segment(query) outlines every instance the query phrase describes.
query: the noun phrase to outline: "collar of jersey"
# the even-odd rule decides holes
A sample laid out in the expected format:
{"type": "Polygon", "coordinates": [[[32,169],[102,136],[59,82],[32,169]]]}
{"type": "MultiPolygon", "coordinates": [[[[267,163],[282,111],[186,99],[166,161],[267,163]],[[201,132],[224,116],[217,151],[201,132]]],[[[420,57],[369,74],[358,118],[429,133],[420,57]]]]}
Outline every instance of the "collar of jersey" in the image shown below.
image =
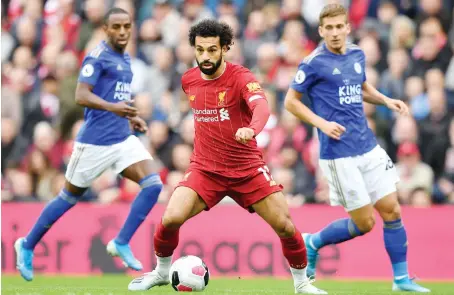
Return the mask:
{"type": "Polygon", "coordinates": [[[115,54],[120,56],[122,57],[125,55],[118,52],[111,48],[109,44],[104,40],[102,42],[103,45],[109,53],[115,54]]]}

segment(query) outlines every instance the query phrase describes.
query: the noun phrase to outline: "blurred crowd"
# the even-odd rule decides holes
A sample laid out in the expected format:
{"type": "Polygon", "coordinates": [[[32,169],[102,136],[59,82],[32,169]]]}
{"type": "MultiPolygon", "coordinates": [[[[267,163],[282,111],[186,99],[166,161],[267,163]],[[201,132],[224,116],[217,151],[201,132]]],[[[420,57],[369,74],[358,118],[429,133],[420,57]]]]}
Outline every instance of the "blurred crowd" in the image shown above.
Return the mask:
{"type": "MultiPolygon", "coordinates": [[[[396,164],[401,180],[398,186],[401,203],[423,207],[435,204],[454,204],[454,33],[453,16],[454,0],[349,0],[339,1],[317,0],[248,1],[244,0],[15,0],[2,1],[1,162],[2,201],[47,201],[57,195],[65,182],[64,174],[72,149],[73,141],[83,121],[83,109],[75,104],[74,94],[81,62],[84,56],[104,38],[102,23],[105,12],[114,5],[129,11],[134,20],[133,34],[127,49],[132,58],[133,81],[132,86],[135,103],[149,126],[148,134],[138,134],[152,154],[165,186],[159,200],[165,203],[188,166],[193,147],[194,125],[187,99],[181,89],[180,78],[185,71],[194,66],[194,52],[188,43],[187,32],[192,23],[204,18],[216,18],[229,24],[235,30],[235,44],[227,54],[227,60],[244,65],[252,70],[266,92],[272,114],[264,131],[256,138],[275,180],[283,185],[290,206],[300,206],[306,203],[327,203],[329,199],[327,183],[317,167],[318,147],[316,132],[283,109],[283,99],[298,65],[320,42],[317,29],[319,12],[326,3],[339,2],[349,8],[352,31],[350,41],[359,45],[365,51],[368,80],[387,96],[404,100],[411,108],[412,117],[398,117],[383,106],[364,105],[370,127],[396,164]]],[[[111,171],[106,171],[94,183],[82,200],[106,203],[132,201],[139,189],[136,184],[117,176],[111,171]]]]}

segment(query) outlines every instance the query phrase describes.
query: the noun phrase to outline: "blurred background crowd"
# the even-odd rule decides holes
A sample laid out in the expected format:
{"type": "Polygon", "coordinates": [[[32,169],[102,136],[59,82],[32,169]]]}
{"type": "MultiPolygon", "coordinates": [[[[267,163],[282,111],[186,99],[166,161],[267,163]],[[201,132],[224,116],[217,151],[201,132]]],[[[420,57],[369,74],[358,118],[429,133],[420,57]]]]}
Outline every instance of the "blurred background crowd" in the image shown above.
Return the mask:
{"type": "MultiPolygon", "coordinates": [[[[64,173],[71,153],[74,138],[83,121],[83,109],[74,103],[74,94],[82,58],[103,39],[102,22],[105,12],[115,5],[131,13],[135,23],[131,40],[127,50],[131,56],[134,75],[132,86],[135,103],[149,126],[149,132],[139,136],[155,158],[165,186],[159,201],[166,202],[188,165],[193,146],[194,126],[187,99],[181,89],[180,78],[185,71],[195,65],[193,49],[188,45],[187,32],[192,23],[204,18],[217,18],[231,25],[235,34],[235,44],[228,53],[227,60],[244,65],[252,70],[266,92],[272,114],[264,131],[256,138],[276,181],[283,184],[289,204],[295,206],[311,203],[328,203],[327,183],[317,167],[318,141],[313,129],[301,123],[283,108],[283,99],[298,65],[320,42],[317,29],[319,12],[326,3],[339,2],[349,8],[352,32],[350,41],[358,44],[366,53],[367,79],[387,96],[404,100],[411,108],[412,117],[398,117],[383,107],[364,104],[370,127],[396,164],[401,180],[398,186],[401,204],[424,207],[434,204],[454,204],[454,31],[453,18],[454,0],[288,0],[276,1],[254,0],[28,0],[2,0],[1,154],[2,201],[47,201],[57,195],[64,183],[64,173]]],[[[106,170],[83,197],[84,201],[108,203],[115,202],[131,202],[139,189],[137,185],[106,170]]]]}

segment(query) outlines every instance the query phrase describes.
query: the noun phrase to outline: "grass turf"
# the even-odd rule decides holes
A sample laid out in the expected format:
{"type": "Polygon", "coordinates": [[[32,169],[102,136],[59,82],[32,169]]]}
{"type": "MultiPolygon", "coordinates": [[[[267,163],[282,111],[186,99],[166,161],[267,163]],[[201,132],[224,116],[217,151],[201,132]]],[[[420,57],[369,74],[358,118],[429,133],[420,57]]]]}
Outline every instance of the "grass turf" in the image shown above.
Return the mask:
{"type": "MultiPolygon", "coordinates": [[[[55,276],[36,276],[33,282],[26,282],[19,276],[3,275],[1,279],[1,295],[95,295],[152,294],[161,295],[176,294],[170,286],[158,287],[145,292],[131,292],[127,291],[127,286],[132,278],[127,276],[111,275],[83,277],[55,276]]],[[[208,287],[202,294],[230,295],[237,294],[244,295],[267,294],[286,295],[294,294],[293,286],[291,280],[264,278],[251,279],[215,278],[210,281],[208,287]]],[[[391,292],[391,282],[373,281],[344,281],[322,280],[315,283],[316,286],[325,290],[334,295],[345,295],[349,294],[362,295],[413,294],[409,293],[391,292]]],[[[452,282],[421,282],[422,285],[432,289],[432,295],[454,295],[454,281],[452,282]]]]}

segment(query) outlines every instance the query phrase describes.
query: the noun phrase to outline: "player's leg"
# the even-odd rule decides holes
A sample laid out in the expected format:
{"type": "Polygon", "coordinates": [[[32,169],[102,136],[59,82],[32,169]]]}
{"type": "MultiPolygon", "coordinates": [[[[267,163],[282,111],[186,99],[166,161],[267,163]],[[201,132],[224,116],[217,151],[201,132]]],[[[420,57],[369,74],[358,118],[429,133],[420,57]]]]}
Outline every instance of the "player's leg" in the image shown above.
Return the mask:
{"type": "Polygon", "coordinates": [[[405,227],[401,219],[400,206],[397,197],[397,193],[393,192],[377,201],[375,207],[384,221],[384,239],[385,247],[392,264],[394,281],[393,286],[394,291],[429,292],[431,290],[420,286],[413,281],[409,276],[407,260],[407,256],[408,242],[405,227]]]}
{"type": "Polygon", "coordinates": [[[123,176],[139,184],[141,188],[141,190],[131,205],[129,213],[124,223],[117,236],[107,244],[107,249],[108,253],[113,256],[118,256],[122,259],[124,264],[128,267],[135,270],[141,270],[142,266],[141,262],[135,258],[129,244],[131,239],[140,226],[142,224],[157,201],[162,188],[162,183],[159,175],[153,171],[153,164],[151,159],[147,159],[135,163],[129,166],[121,172],[123,176]]]}
{"type": "Polygon", "coordinates": [[[396,184],[399,179],[395,168],[391,160],[383,149],[379,147],[366,155],[372,163],[377,163],[380,165],[374,165],[374,169],[369,169],[364,175],[365,180],[375,208],[379,213],[384,222],[384,241],[385,247],[392,264],[394,281],[393,286],[393,290],[400,291],[428,292],[431,291],[418,285],[412,281],[409,277],[407,259],[407,252],[408,246],[406,230],[401,217],[401,209],[398,202],[396,184]]]}
{"type": "Polygon", "coordinates": [[[136,163],[126,168],[121,174],[125,177],[139,184],[141,188],[141,190],[133,202],[128,216],[123,226],[115,240],[117,243],[123,245],[128,244],[133,235],[145,219],[157,201],[162,188],[162,182],[159,175],[156,172],[152,160],[148,159],[136,163]]]}
{"type": "Polygon", "coordinates": [[[154,245],[157,262],[157,266],[153,271],[133,280],[128,287],[129,290],[147,290],[155,286],[164,285],[169,283],[168,277],[173,253],[178,245],[179,239],[179,229],[186,221],[206,209],[215,206],[225,195],[225,189],[224,185],[215,179],[200,171],[189,169],[185,176],[173,193],[154,236],[154,245]]]}
{"type": "Polygon", "coordinates": [[[141,270],[142,266],[141,262],[135,258],[129,245],[130,241],[132,237],[143,222],[157,201],[162,188],[162,183],[159,175],[156,173],[151,156],[144,146],[136,136],[131,136],[124,141],[114,146],[117,151],[117,158],[113,166],[115,172],[139,184],[141,188],[141,190],[131,205],[129,213],[118,235],[107,244],[107,251],[110,255],[119,257],[123,260],[123,264],[128,267],[135,270],[141,270]]]}
{"type": "Polygon", "coordinates": [[[327,294],[326,292],[311,285],[311,281],[306,277],[306,268],[307,262],[305,245],[300,232],[296,228],[293,223],[290,216],[286,199],[282,192],[282,186],[277,184],[274,180],[267,166],[263,166],[253,171],[246,177],[244,181],[231,183],[229,186],[229,195],[241,206],[251,212],[255,212],[265,220],[273,229],[279,237],[281,242],[283,253],[289,263],[294,281],[295,293],[317,294],[327,294]]]}
{"type": "Polygon", "coordinates": [[[169,282],[169,272],[172,260],[172,256],[174,251],[178,245],[179,241],[179,229],[187,220],[203,211],[206,207],[205,203],[194,190],[188,187],[181,186],[176,188],[170,199],[154,237],[154,245],[157,262],[156,268],[151,272],[132,280],[127,288],[132,291],[144,291],[156,286],[167,285],[169,282]]]}
{"type": "Polygon", "coordinates": [[[76,143],[73,153],[70,160],[66,174],[66,179],[65,186],[56,197],[47,204],[36,221],[31,230],[26,237],[20,238],[15,242],[16,258],[16,266],[24,279],[30,282],[33,278],[33,250],[55,222],[74,206],[90,184],[92,179],[83,178],[79,170],[85,157],[91,153],[84,145],[76,143]]]}
{"type": "Polygon", "coordinates": [[[319,160],[320,167],[329,184],[330,190],[330,200],[332,205],[342,205],[350,215],[350,218],[343,218],[335,220],[318,232],[311,234],[303,234],[307,249],[308,261],[308,268],[307,272],[309,276],[315,276],[316,266],[318,255],[318,250],[327,245],[332,244],[339,244],[371,231],[375,223],[372,204],[368,195],[365,183],[362,178],[362,174],[359,170],[357,164],[354,160],[347,158],[334,160],[319,160]]]}
{"type": "Polygon", "coordinates": [[[295,293],[316,294],[326,294],[328,293],[315,287],[307,277],[306,272],[307,261],[305,244],[300,233],[293,223],[290,216],[285,196],[280,191],[273,193],[253,204],[252,205],[253,210],[270,225],[280,238],[283,253],[289,263],[291,271],[294,281],[295,293]]]}
{"type": "Polygon", "coordinates": [[[170,261],[174,251],[178,245],[179,239],[179,229],[186,221],[200,213],[206,208],[206,204],[194,190],[188,187],[181,186],[174,191],[163,215],[154,237],[154,245],[156,254],[157,262],[156,270],[166,276],[170,267],[170,261]]]}

